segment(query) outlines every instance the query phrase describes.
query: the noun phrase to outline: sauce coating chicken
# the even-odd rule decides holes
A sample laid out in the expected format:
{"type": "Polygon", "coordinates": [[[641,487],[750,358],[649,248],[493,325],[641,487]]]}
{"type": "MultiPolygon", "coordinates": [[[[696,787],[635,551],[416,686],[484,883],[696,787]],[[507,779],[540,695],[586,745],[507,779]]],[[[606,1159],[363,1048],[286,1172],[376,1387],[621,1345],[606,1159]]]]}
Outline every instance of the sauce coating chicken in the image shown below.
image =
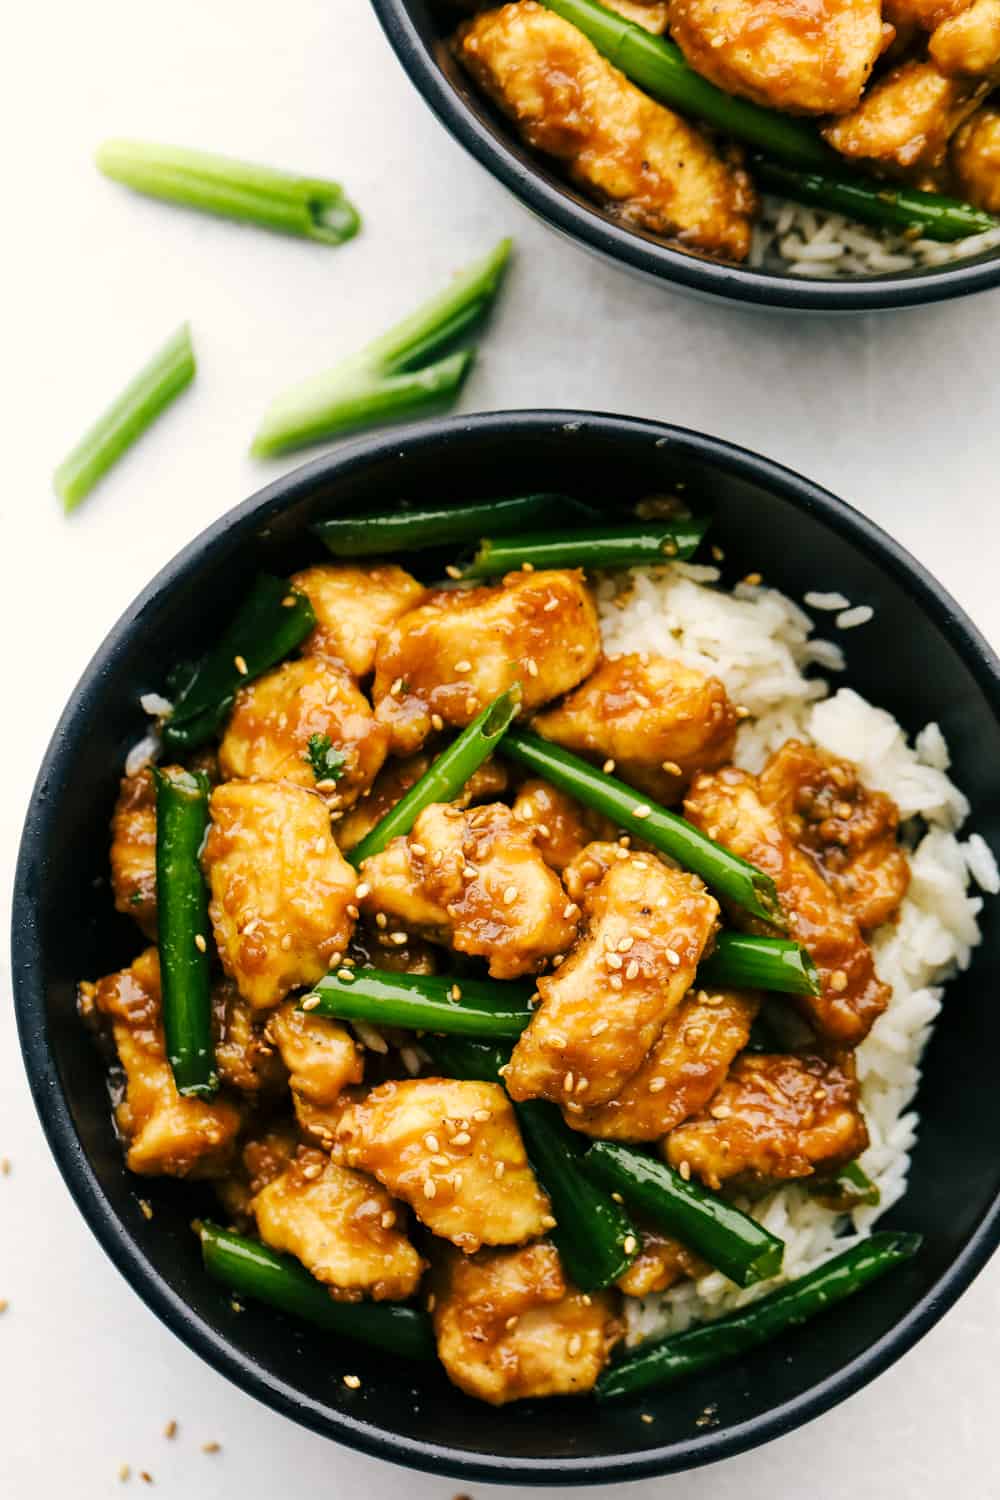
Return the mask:
{"type": "Polygon", "coordinates": [[[223,778],[255,778],[287,781],[328,793],[330,807],[349,807],[371,785],[387,754],[388,734],[376,721],[367,701],[347,671],[317,655],[286,663],[239,690],[220,748],[219,761],[223,778]],[[309,744],[317,737],[341,758],[332,776],[317,775],[309,744]]]}
{"type": "Polygon", "coordinates": [[[433,729],[465,726],[498,695],[520,682],[523,710],[527,712],[577,685],[593,668],[601,651],[596,609],[581,572],[554,570],[510,573],[500,585],[432,592],[422,606],[407,613],[383,634],[377,650],[373,691],[377,720],[390,731],[393,753],[404,756],[417,750],[433,729]]]}
{"type": "MultiPolygon", "coordinates": [[[[337,823],[336,836],[339,847],[346,852],[354,848],[393,809],[406,793],[428,770],[434,758],[430,752],[422,752],[401,760],[393,759],[386,763],[371,788],[337,823]]],[[[455,806],[465,807],[482,800],[493,800],[506,790],[509,778],[506,768],[501,761],[490,758],[477,768],[465,784],[459,797],[453,800],[455,806]]]]}
{"type": "MultiPolygon", "coordinates": [[[[822,1036],[846,1046],[859,1044],[888,1003],[892,990],[877,977],[872,955],[855,918],[841,904],[810,856],[796,847],[786,833],[776,809],[762,802],[756,780],[747,772],[732,767],[696,778],[685,804],[685,814],[696,827],[773,877],[792,936],[810,952],[820,974],[821,995],[796,997],[796,1005],[822,1036]]],[[[766,931],[759,923],[740,921],[747,929],[766,931]]]]}
{"type": "Polygon", "coordinates": [[[277,1049],[289,1075],[289,1084],[296,1107],[300,1099],[320,1108],[327,1108],[336,1103],[345,1088],[361,1082],[364,1070],[363,1054],[345,1026],[335,1020],[297,1009],[295,1000],[287,1000],[271,1016],[267,1025],[267,1034],[277,1049]]]}
{"type": "Polygon", "coordinates": [[[843,114],[857,105],[875,62],[893,33],[883,24],[879,0],[798,0],[791,5],[785,0],[671,0],[670,33],[693,68],[728,93],[745,97],[765,107],[806,115],[843,114]]]}
{"type": "Polygon", "coordinates": [[[861,784],[856,766],[793,739],[773,755],[759,778],[760,799],[778,812],[788,836],[804,851],[813,857],[841,903],[866,931],[880,925],[894,914],[909,888],[910,870],[905,852],[897,845],[898,809],[885,793],[869,790],[861,784]]]}
{"type": "MultiPolygon", "coordinates": [[[[146,936],[155,940],[157,927],[156,888],[156,790],[152,770],[147,767],[134,776],[122,778],[119,794],[112,817],[110,857],[112,890],[116,909],[134,918],[146,936]]],[[[168,771],[179,771],[179,767],[168,767],[168,771]]]]}
{"type": "Polygon", "coordinates": [[[602,764],[612,760],[615,774],[660,802],[677,802],[691,776],[698,770],[713,770],[732,758],[738,718],[721,682],[674,660],[644,652],[606,658],[585,682],[557,706],[535,716],[532,727],[544,738],[602,764]]]}
{"type": "Polygon", "coordinates": [[[114,1112],[117,1126],[127,1144],[126,1161],[128,1168],[139,1175],[167,1175],[179,1177],[213,1177],[226,1172],[242,1121],[239,1109],[221,1094],[210,1101],[179,1095],[167,1057],[161,1015],[161,989],[158,951],[153,947],[146,949],[129,967],[80,988],[80,1013],[96,1020],[103,1018],[108,1022],[124,1077],[124,1093],[114,1112]]]}
{"type": "Polygon", "coordinates": [[[328,1286],[336,1300],[357,1301],[364,1295],[376,1300],[406,1300],[416,1293],[425,1263],[399,1226],[402,1214],[399,1206],[379,1184],[363,1174],[334,1163],[318,1150],[301,1146],[289,1166],[256,1194],[251,1205],[262,1240],[273,1249],[294,1254],[317,1280],[328,1286]]]}
{"type": "Polygon", "coordinates": [[[613,836],[613,827],[608,820],[583,807],[568,795],[541,779],[532,778],[522,783],[513,804],[513,817],[531,829],[535,842],[546,864],[561,873],[595,837],[609,838],[613,836]]]}
{"type": "Polygon", "coordinates": [[[215,789],[210,800],[211,823],[202,859],[211,894],[209,910],[215,939],[224,968],[255,1010],[274,1007],[291,989],[314,984],[328,970],[334,953],[345,952],[354,923],[348,909],[354,903],[357,877],[333,843],[327,809],[319,796],[289,782],[229,782],[215,789]]]}
{"type": "Polygon", "coordinates": [[[952,140],[949,159],[951,168],[963,196],[976,206],[993,213],[1000,213],[1000,110],[990,104],[981,108],[961,127],[952,140]]]}
{"type": "Polygon", "coordinates": [[[997,80],[996,72],[1000,63],[1000,0],[974,0],[954,17],[944,20],[934,31],[928,46],[929,56],[942,73],[951,76],[991,79],[994,84],[997,80]]]}
{"type": "Polygon", "coordinates": [[[468,1254],[484,1245],[519,1244],[555,1227],[547,1196],[539,1186],[527,1159],[512,1105],[500,1085],[483,1082],[426,1078],[382,1083],[343,1112],[337,1131],[337,1149],[349,1164],[369,1172],[410,1206],[433,1233],[449,1240],[468,1254]]]}
{"type": "Polygon", "coordinates": [[[675,1129],[663,1144],[667,1161],[684,1173],[684,1164],[710,1188],[717,1189],[724,1183],[750,1189],[820,1173],[830,1173],[858,1156],[868,1146],[868,1133],[860,1111],[853,1054],[829,1061],[817,1056],[770,1054],[744,1054],[735,1064],[708,1110],[675,1129]]]}
{"type": "Polygon", "coordinates": [[[873,84],[856,109],[827,125],[821,132],[832,147],[849,158],[877,162],[890,169],[935,169],[943,163],[951,136],[976,107],[989,86],[945,75],[933,62],[912,59],[897,65],[873,84]]]}
{"type": "Polygon", "coordinates": [[[304,655],[320,655],[342,663],[355,678],[364,678],[372,672],[378,640],[386,628],[407,611],[418,606],[427,590],[400,566],[386,564],[364,567],[344,563],[313,566],[292,576],[290,583],[309,598],[316,616],[317,625],[301,648],[304,655]]]}
{"type": "Polygon", "coordinates": [[[286,1069],[249,1005],[231,979],[223,978],[214,983],[212,991],[213,1035],[217,1071],[223,1083],[246,1094],[266,1096],[273,1094],[287,1084],[286,1069]]]}
{"type": "Polygon", "coordinates": [[[236,1160],[226,1176],[213,1182],[214,1192],[230,1220],[247,1230],[254,1225],[252,1203],[257,1193],[282,1173],[293,1159],[300,1144],[298,1134],[291,1122],[280,1121],[244,1140],[236,1160]]]}
{"type": "Polygon", "coordinates": [[[457,951],[487,958],[493,978],[512,978],[537,971],[543,960],[567,949],[575,934],[576,909],[569,906],[558,878],[545,863],[528,828],[502,803],[464,810],[450,804],[432,804],[419,815],[409,836],[393,840],[385,850],[362,862],[361,908],[370,917],[387,919],[388,925],[448,943],[457,951]]]}
{"type": "Polygon", "coordinates": [[[567,1281],[556,1248],[544,1241],[511,1251],[485,1251],[469,1258],[446,1249],[435,1262],[433,1317],[439,1356],[452,1382],[468,1394],[495,1406],[530,1397],[583,1394],[592,1389],[622,1334],[613,1296],[606,1292],[584,1296],[567,1281]]]}
{"type": "Polygon", "coordinates": [[[667,1019],[647,1058],[610,1103],[584,1110],[564,1109],[566,1122],[579,1131],[600,1138],[636,1142],[658,1140],[684,1120],[701,1110],[711,1099],[725,1079],[730,1064],[746,1044],[760,1004],[754,996],[737,992],[709,992],[692,990],[667,1019]]]}
{"type": "Polygon", "coordinates": [[[479,15],[461,29],[456,44],[459,58],[488,96],[512,119],[527,143],[564,163],[571,177],[628,223],[679,239],[686,245],[738,260],[745,258],[750,246],[750,218],[756,203],[750,179],[741,169],[728,165],[701,131],[639,90],[601,54],[577,28],[532,0],[522,0],[479,15]]]}
{"type": "Polygon", "coordinates": [[[697,1278],[708,1273],[711,1269],[707,1262],[680,1242],[656,1229],[642,1224],[640,1250],[626,1272],[615,1283],[623,1293],[632,1297],[642,1297],[666,1291],[680,1280],[697,1278]]]}
{"type": "Polygon", "coordinates": [[[541,1003],[515,1046],[504,1081],[515,1100],[542,1098],[580,1110],[617,1099],[627,1080],[639,1069],[672,1011],[682,1002],[719,915],[718,905],[696,877],[668,869],[655,856],[637,855],[622,849],[602,880],[583,894],[587,931],[556,971],[537,980],[541,1003]]]}

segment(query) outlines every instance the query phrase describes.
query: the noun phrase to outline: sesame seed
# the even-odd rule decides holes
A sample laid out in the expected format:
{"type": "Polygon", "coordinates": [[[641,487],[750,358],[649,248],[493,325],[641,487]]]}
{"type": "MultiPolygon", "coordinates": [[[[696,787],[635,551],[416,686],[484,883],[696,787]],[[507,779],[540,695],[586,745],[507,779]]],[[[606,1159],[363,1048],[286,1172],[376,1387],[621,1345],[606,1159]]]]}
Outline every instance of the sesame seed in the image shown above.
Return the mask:
{"type": "Polygon", "coordinates": [[[504,1326],[507,1331],[513,1331],[516,1327],[519,1321],[519,1316],[514,1314],[507,1318],[504,1326]]]}
{"type": "Polygon", "coordinates": [[[381,912],[377,912],[375,918],[376,925],[380,930],[384,930],[388,924],[388,919],[385,913],[381,912]]]}
{"type": "Polygon", "coordinates": [[[390,1229],[396,1222],[396,1212],[390,1209],[383,1212],[380,1218],[380,1224],[383,1229],[390,1229]]]}
{"type": "Polygon", "coordinates": [[[535,570],[533,564],[528,561],[523,561],[521,567],[522,571],[529,573],[533,573],[535,570]]]}
{"type": "Polygon", "coordinates": [[[564,919],[569,920],[576,916],[580,910],[575,902],[570,902],[564,907],[562,915],[564,919]]]}
{"type": "Polygon", "coordinates": [[[606,953],[606,965],[613,970],[620,970],[623,966],[623,959],[615,952],[606,953]]]}
{"type": "Polygon", "coordinates": [[[425,858],[427,852],[425,846],[418,842],[410,842],[409,849],[411,854],[420,859],[425,858]]]}
{"type": "Polygon", "coordinates": [[[590,1034],[592,1038],[599,1036],[608,1029],[609,1023],[607,1019],[602,1018],[595,1022],[591,1029],[590,1034]]]}
{"type": "Polygon", "coordinates": [[[398,696],[402,693],[403,685],[403,679],[400,677],[394,680],[391,685],[389,690],[391,696],[398,696]]]}
{"type": "Polygon", "coordinates": [[[506,1165],[502,1160],[496,1163],[494,1170],[494,1176],[495,1180],[499,1180],[503,1178],[506,1169],[506,1165]]]}
{"type": "Polygon", "coordinates": [[[506,887],[503,893],[503,901],[505,905],[510,905],[517,900],[518,894],[518,887],[512,884],[506,887]]]}
{"type": "Polygon", "coordinates": [[[444,721],[441,715],[437,713],[431,714],[431,725],[434,730],[440,732],[444,727],[444,721]]]}
{"type": "Polygon", "coordinates": [[[752,587],[756,587],[760,585],[762,581],[762,575],[758,572],[751,572],[746,575],[742,581],[745,584],[752,587]]]}
{"type": "Polygon", "coordinates": [[[154,1482],[153,1476],[147,1471],[144,1470],[139,1472],[139,1476],[142,1481],[147,1484],[152,1485],[154,1482]]]}
{"type": "Polygon", "coordinates": [[[567,1355],[571,1358],[576,1358],[582,1350],[582,1336],[578,1333],[574,1333],[567,1342],[567,1355]]]}
{"type": "Polygon", "coordinates": [[[390,940],[394,945],[401,946],[407,943],[408,939],[407,934],[403,931],[395,931],[390,934],[390,940]]]}
{"type": "Polygon", "coordinates": [[[838,969],[833,972],[830,977],[830,985],[833,990],[837,992],[842,992],[847,989],[848,977],[844,970],[838,969]]]}
{"type": "Polygon", "coordinates": [[[295,607],[298,601],[294,594],[288,594],[282,599],[281,603],[282,607],[288,608],[295,607]]]}
{"type": "Polygon", "coordinates": [[[205,1454],[214,1454],[221,1451],[221,1445],[216,1441],[212,1440],[206,1442],[201,1445],[201,1452],[205,1454]]]}
{"type": "Polygon", "coordinates": [[[120,1465],[118,1472],[118,1480],[123,1483],[128,1481],[131,1475],[131,1468],[126,1462],[120,1465]]]}
{"type": "Polygon", "coordinates": [[[360,1378],[356,1375],[350,1374],[343,1375],[343,1383],[348,1389],[356,1390],[360,1388],[361,1384],[360,1378]]]}
{"type": "Polygon", "coordinates": [[[164,1429],[164,1437],[168,1439],[173,1439],[176,1435],[178,1428],[176,1420],[171,1419],[166,1425],[164,1429]]]}
{"type": "Polygon", "coordinates": [[[10,1175],[11,1169],[11,1163],[9,1158],[3,1157],[0,1161],[0,1173],[4,1176],[10,1175]]]}
{"type": "Polygon", "coordinates": [[[651,815],[652,809],[650,805],[645,803],[635,806],[632,810],[633,816],[640,819],[644,819],[651,815]]]}
{"type": "Polygon", "coordinates": [[[662,770],[668,774],[678,776],[682,774],[682,769],[677,762],[670,760],[666,760],[662,762],[662,770]]]}
{"type": "Polygon", "coordinates": [[[248,667],[244,657],[240,655],[234,656],[234,664],[237,670],[240,675],[248,675],[248,667]]]}
{"type": "Polygon", "coordinates": [[[603,763],[602,770],[606,775],[611,775],[615,769],[616,762],[613,758],[609,758],[603,763]]]}
{"type": "Polygon", "coordinates": [[[487,1123],[492,1116],[492,1111],[485,1108],[479,1108],[472,1112],[471,1118],[478,1123],[487,1123]]]}
{"type": "Polygon", "coordinates": [[[576,1083],[576,1091],[578,1094],[586,1091],[589,1086],[589,1080],[586,1076],[581,1076],[576,1083]]]}
{"type": "Polygon", "coordinates": [[[617,1204],[622,1204],[624,1200],[623,1199],[622,1194],[616,1191],[613,1191],[610,1196],[617,1204]]]}
{"type": "Polygon", "coordinates": [[[197,949],[203,954],[207,952],[207,943],[205,937],[201,933],[195,934],[194,942],[197,949]]]}
{"type": "Polygon", "coordinates": [[[549,1230],[556,1227],[557,1221],[552,1215],[544,1215],[541,1219],[541,1227],[546,1230],[549,1230]]]}
{"type": "Polygon", "coordinates": [[[648,1090],[649,1094],[657,1094],[667,1087],[667,1079],[662,1076],[656,1076],[649,1081],[648,1090]]]}
{"type": "Polygon", "coordinates": [[[617,943],[617,951],[621,953],[626,953],[631,949],[634,943],[634,938],[631,936],[625,936],[617,943]]]}
{"type": "Polygon", "coordinates": [[[355,894],[356,900],[361,901],[370,894],[371,888],[370,884],[366,882],[362,882],[356,887],[355,894]]]}
{"type": "Polygon", "coordinates": [[[475,696],[470,695],[466,700],[465,705],[466,712],[470,715],[474,715],[479,707],[478,700],[475,696]]]}
{"type": "Polygon", "coordinates": [[[634,1235],[628,1235],[623,1242],[623,1249],[626,1254],[630,1255],[635,1253],[638,1247],[638,1241],[634,1235]]]}
{"type": "Polygon", "coordinates": [[[627,860],[630,856],[628,848],[620,847],[616,851],[616,858],[621,861],[627,860]]]}
{"type": "Polygon", "coordinates": [[[652,1424],[654,1420],[653,1416],[648,1413],[641,1413],[640,1416],[641,1421],[646,1424],[652,1424]]]}
{"type": "Polygon", "coordinates": [[[475,879],[478,874],[478,870],[470,864],[464,866],[462,872],[463,878],[468,880],[475,879]]]}
{"type": "Polygon", "coordinates": [[[341,968],[337,972],[337,977],[344,982],[352,982],[355,976],[352,970],[346,966],[341,968]]]}
{"type": "Polygon", "coordinates": [[[581,1304],[589,1308],[592,1304],[592,1297],[588,1294],[585,1293],[581,1295],[581,1304]]]}
{"type": "Polygon", "coordinates": [[[436,1295],[432,1292],[427,1296],[426,1303],[427,1312],[433,1312],[436,1305],[436,1295]]]}
{"type": "Polygon", "coordinates": [[[543,607],[543,612],[551,612],[559,607],[559,600],[555,597],[551,597],[543,607]]]}
{"type": "Polygon", "coordinates": [[[609,982],[612,990],[619,992],[623,990],[623,981],[620,975],[614,973],[610,978],[609,982]]]}
{"type": "Polygon", "coordinates": [[[665,955],[669,963],[675,967],[679,966],[681,962],[680,955],[672,948],[665,949],[665,955]]]}
{"type": "Polygon", "coordinates": [[[455,671],[462,674],[471,671],[472,663],[467,659],[463,659],[455,663],[455,671]]]}
{"type": "Polygon", "coordinates": [[[430,1132],[424,1135],[423,1140],[424,1146],[429,1152],[436,1153],[440,1151],[440,1145],[437,1136],[430,1132]]]}
{"type": "Polygon", "coordinates": [[[572,1071],[567,1071],[563,1080],[563,1084],[564,1092],[569,1093],[573,1092],[574,1082],[574,1075],[572,1071]]]}
{"type": "Polygon", "coordinates": [[[689,1181],[691,1177],[691,1168],[689,1160],[685,1159],[680,1162],[678,1169],[680,1175],[684,1181],[689,1181]]]}
{"type": "Polygon", "coordinates": [[[310,1163],[301,1169],[301,1176],[308,1181],[314,1181],[322,1174],[323,1166],[318,1163],[310,1163]]]}
{"type": "Polygon", "coordinates": [[[539,673],[539,669],[537,663],[534,658],[528,657],[525,662],[526,669],[530,677],[537,677],[539,673]]]}
{"type": "Polygon", "coordinates": [[[454,580],[462,579],[462,572],[460,568],[453,564],[448,564],[445,569],[446,575],[454,580]]]}
{"type": "Polygon", "coordinates": [[[640,970],[640,966],[637,960],[631,959],[625,970],[625,978],[628,980],[634,980],[639,974],[640,970]]]}
{"type": "Polygon", "coordinates": [[[423,1194],[426,1199],[431,1200],[436,1196],[437,1187],[432,1178],[426,1178],[423,1183],[423,1194]]]}
{"type": "Polygon", "coordinates": [[[459,1147],[471,1144],[472,1137],[468,1131],[461,1131],[452,1137],[452,1144],[459,1147]]]}
{"type": "Polygon", "coordinates": [[[449,997],[451,1001],[456,1002],[460,1001],[462,997],[462,991],[457,983],[452,985],[449,991],[449,997]]]}
{"type": "Polygon", "coordinates": [[[711,1108],[710,1112],[713,1118],[720,1120],[728,1118],[732,1113],[731,1107],[723,1102],[711,1108]]]}
{"type": "Polygon", "coordinates": [[[152,1220],[154,1211],[150,1202],[144,1198],[140,1198],[138,1202],[140,1210],[144,1218],[148,1221],[152,1220]]]}
{"type": "Polygon", "coordinates": [[[348,904],[346,907],[346,915],[353,920],[357,920],[359,918],[360,914],[359,908],[353,904],[348,904]]]}
{"type": "Polygon", "coordinates": [[[551,962],[553,968],[556,968],[560,966],[564,960],[565,955],[561,953],[553,955],[551,962]]]}

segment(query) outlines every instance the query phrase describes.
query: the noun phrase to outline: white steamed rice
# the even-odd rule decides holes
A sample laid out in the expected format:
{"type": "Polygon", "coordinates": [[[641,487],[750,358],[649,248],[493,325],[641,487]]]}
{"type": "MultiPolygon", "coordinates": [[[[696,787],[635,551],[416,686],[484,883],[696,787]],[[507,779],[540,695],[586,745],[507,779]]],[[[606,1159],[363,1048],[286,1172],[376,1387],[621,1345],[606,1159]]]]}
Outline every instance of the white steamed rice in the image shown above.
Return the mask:
{"type": "MultiPolygon", "coordinates": [[[[604,579],[597,590],[606,651],[656,651],[721,677],[733,701],[750,710],[738,736],[736,762],[754,772],[791,735],[857,763],[865,783],[888,793],[898,804],[911,857],[912,881],[896,921],[876,931],[872,942],[879,976],[894,988],[891,1003],[857,1053],[862,1102],[872,1140],[860,1163],[881,1191],[880,1206],[857,1209],[849,1219],[823,1208],[800,1186],[786,1186],[745,1208],[787,1243],[782,1278],[741,1291],[717,1271],[641,1301],[628,1300],[629,1341],[680,1331],[693,1322],[716,1317],[754,1299],[784,1279],[796,1277],[868,1233],[876,1219],[903,1194],[919,1116],[912,1109],[922,1051],[941,1006],[944,982],[968,964],[980,937],[977,918],[983,903],[972,884],[989,893],[1000,891],[1000,876],[994,856],[981,836],[957,837],[970,809],[964,796],[948,777],[949,751],[937,724],[928,724],[911,746],[894,718],[846,687],[832,693],[824,678],[804,675],[810,665],[834,672],[844,669],[840,646],[812,637],[813,622],[803,610],[776,590],[741,583],[731,595],[717,590],[718,569],[678,564],[604,579]]],[[[836,608],[845,626],[864,624],[841,595],[807,595],[820,607],[836,608]]]]}
{"type": "Polygon", "coordinates": [[[822,279],[877,275],[917,269],[934,269],[1000,248],[1000,227],[950,243],[911,238],[903,234],[862,225],[840,214],[819,211],[779,198],[764,196],[759,219],[754,226],[748,265],[811,279],[822,279]]]}

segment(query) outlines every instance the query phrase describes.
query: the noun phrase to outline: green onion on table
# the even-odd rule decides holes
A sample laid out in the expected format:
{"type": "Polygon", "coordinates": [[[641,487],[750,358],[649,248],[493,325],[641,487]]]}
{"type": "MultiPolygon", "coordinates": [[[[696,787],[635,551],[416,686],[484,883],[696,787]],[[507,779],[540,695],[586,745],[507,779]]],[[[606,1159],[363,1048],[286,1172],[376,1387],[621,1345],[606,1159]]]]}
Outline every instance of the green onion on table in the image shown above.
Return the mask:
{"type": "Polygon", "coordinates": [[[749,1216],[716,1194],[684,1178],[664,1162],[640,1150],[615,1142],[598,1140],[586,1150],[583,1165],[605,1188],[619,1192],[628,1205],[640,1211],[647,1220],[679,1239],[742,1288],[774,1276],[781,1270],[784,1243],[749,1216]]]}
{"type": "MultiPolygon", "coordinates": [[[[628,1268],[639,1249],[640,1238],[626,1210],[581,1169],[583,1145],[563,1121],[556,1107],[537,1100],[513,1105],[530,1161],[549,1197],[557,1223],[550,1236],[559,1251],[569,1277],[581,1291],[591,1292],[611,1286],[628,1268]]],[[[426,1037],[420,1043],[444,1076],[503,1083],[503,1068],[510,1057],[507,1049],[454,1038],[426,1037]]]]}
{"type": "Polygon", "coordinates": [[[453,280],[447,288],[375,340],[324,373],[293,386],[274,401],[262,419],[252,443],[251,453],[263,457],[283,453],[375,422],[398,420],[426,407],[457,396],[475,353],[470,347],[451,353],[444,352],[483,319],[497,294],[510,254],[512,241],[504,239],[487,255],[453,280]]]}
{"type": "Polygon", "coordinates": [[[850,173],[841,157],[829,147],[812,125],[724,92],[691,68],[675,43],[651,33],[594,0],[540,0],[549,9],[578,28],[604,56],[647,95],[685,115],[757,149],[749,164],[760,185],[770,191],[872,223],[943,241],[952,241],[999,226],[1000,220],[957,200],[850,173]]]}
{"type": "Polygon", "coordinates": [[[756,1302],[728,1316],[672,1336],[613,1365],[598,1380],[594,1393],[602,1400],[632,1396],[649,1389],[667,1386],[733,1359],[824,1312],[880,1276],[911,1259],[921,1247],[921,1235],[879,1232],[756,1302]]]}
{"type": "Polygon", "coordinates": [[[480,713],[436,759],[424,774],[374,828],[345,856],[357,868],[365,859],[381,851],[393,838],[408,833],[422,810],[432,803],[449,802],[458,796],[473,773],[493,752],[520,709],[521,688],[516,684],[499,696],[480,713]]]}
{"type": "Polygon", "coordinates": [[[291,653],[315,627],[315,616],[308,598],[282,579],[262,574],[220,640],[189,672],[162,729],[163,746],[171,751],[189,751],[206,742],[222,726],[240,686],[267,671],[291,653]]]}
{"type": "Polygon", "coordinates": [[[598,520],[600,512],[586,504],[560,493],[543,492],[454,506],[423,506],[372,515],[334,516],[312,524],[312,529],[335,557],[383,556],[398,551],[418,551],[461,542],[478,541],[486,534],[503,535],[530,526],[571,519],[598,520]]]}
{"type": "Polygon", "coordinates": [[[54,472],[53,485],[67,513],[75,509],[102,477],[193,379],[196,367],[189,326],[185,322],[97,420],[54,472]]]}
{"type": "Polygon", "coordinates": [[[196,1225],[206,1269],[219,1282],[233,1292],[268,1305],[336,1335],[362,1342],[407,1359],[431,1359],[437,1353],[429,1317],[417,1308],[393,1302],[338,1302],[298,1261],[287,1255],[276,1253],[259,1242],[234,1233],[204,1220],[196,1225]]]}
{"type": "Polygon", "coordinates": [[[647,801],[631,787],[607,775],[575,755],[532,734],[511,729],[503,742],[502,753],[586,805],[607,816],[616,824],[679,862],[684,868],[698,874],[709,887],[754,916],[782,929],[785,925],[778,895],[771,877],[707,837],[678,815],[647,801]]]}
{"type": "Polygon", "coordinates": [[[174,768],[154,771],[156,791],[156,874],[158,941],[162,995],[162,1016],[167,1055],[180,1095],[209,1097],[218,1087],[211,1027],[211,978],[208,945],[210,934],[207,890],[198,859],[208,826],[208,781],[204,775],[174,768]]]}
{"type": "Polygon", "coordinates": [[[708,518],[692,517],[670,521],[630,522],[600,527],[485,538],[469,564],[460,571],[467,578],[491,577],[529,565],[537,569],[576,567],[592,569],[624,567],[689,559],[694,554],[708,527],[708,518]]]}
{"type": "Polygon", "coordinates": [[[360,216],[338,183],[323,179],[310,178],[211,153],[134,140],[114,139],[104,142],[96,153],[95,162],[103,174],[141,193],[203,211],[331,245],[340,245],[354,236],[360,228],[360,216]]]}

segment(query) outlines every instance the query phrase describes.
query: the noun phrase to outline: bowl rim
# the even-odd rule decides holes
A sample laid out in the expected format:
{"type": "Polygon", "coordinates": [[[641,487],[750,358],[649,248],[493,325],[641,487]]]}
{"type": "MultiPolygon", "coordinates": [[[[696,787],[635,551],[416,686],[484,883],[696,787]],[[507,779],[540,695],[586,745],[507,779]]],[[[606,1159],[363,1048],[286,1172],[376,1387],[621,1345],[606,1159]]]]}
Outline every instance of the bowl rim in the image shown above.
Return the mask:
{"type": "Polygon", "coordinates": [[[959,605],[899,543],[844,501],[790,469],[739,446],[669,424],[599,412],[550,410],[509,410],[421,422],[404,430],[358,439],[279,478],[215,520],[161,568],[110,629],[70,695],[46,750],[25,818],[14,882],[11,948],[14,1002],[22,1055],[36,1109],[62,1177],[92,1232],[134,1291],[186,1345],[242,1390],[304,1426],[370,1455],[443,1476],[497,1483],[582,1484],[634,1480],[687,1470],[734,1455],[792,1431],[857,1391],[910,1349],[951,1307],[1000,1244],[1000,1192],[956,1259],[896,1326],[834,1375],[759,1418],[659,1448],[596,1458],[567,1456],[541,1460],[468,1453],[443,1445],[404,1437],[329,1408],[263,1370],[205,1323],[160,1275],[112,1209],[79,1140],[47,1040],[41,957],[33,891],[58,812],[44,788],[72,755],[75,723],[101,693],[115,658],[154,599],[177,586],[193,568],[232,549],[330,477],[362,470],[373,461],[492,437],[505,439],[586,431],[622,441],[646,440],[660,447],[682,449],[728,473],[768,489],[847,538],[883,571],[905,581],[915,600],[959,652],[995,714],[1000,719],[1000,660],[959,605]]]}
{"type": "Polygon", "coordinates": [[[727,298],[753,307],[820,312],[891,310],[923,305],[980,292],[1000,284],[1000,248],[987,260],[958,261],[944,267],[846,280],[813,280],[705,259],[644,237],[607,216],[596,206],[575,200],[566,189],[550,182],[516,155],[462,98],[440,68],[412,19],[409,0],[371,0],[372,6],[399,61],[424,100],[456,140],[527,207],[560,233],[598,254],[662,283],[666,281],[705,295],[727,298]]]}

